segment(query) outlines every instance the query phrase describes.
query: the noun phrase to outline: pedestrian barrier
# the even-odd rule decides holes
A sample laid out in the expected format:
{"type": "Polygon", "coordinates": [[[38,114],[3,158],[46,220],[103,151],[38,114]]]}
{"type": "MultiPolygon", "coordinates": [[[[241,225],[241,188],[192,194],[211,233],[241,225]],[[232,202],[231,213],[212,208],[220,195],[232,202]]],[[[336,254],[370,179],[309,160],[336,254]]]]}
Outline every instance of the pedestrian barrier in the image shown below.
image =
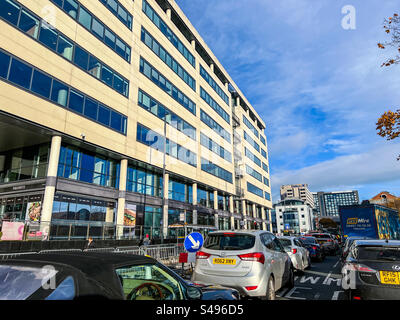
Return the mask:
{"type": "Polygon", "coordinates": [[[156,260],[165,265],[170,266],[176,266],[179,262],[179,257],[180,253],[186,251],[182,245],[174,244],[160,244],[162,245],[135,246],[99,248],[79,249],[56,249],[42,250],[38,252],[24,252],[16,253],[0,254],[0,260],[12,259],[17,256],[25,254],[43,254],[56,253],[79,252],[108,252],[129,254],[136,255],[141,255],[148,256],[156,260]]]}

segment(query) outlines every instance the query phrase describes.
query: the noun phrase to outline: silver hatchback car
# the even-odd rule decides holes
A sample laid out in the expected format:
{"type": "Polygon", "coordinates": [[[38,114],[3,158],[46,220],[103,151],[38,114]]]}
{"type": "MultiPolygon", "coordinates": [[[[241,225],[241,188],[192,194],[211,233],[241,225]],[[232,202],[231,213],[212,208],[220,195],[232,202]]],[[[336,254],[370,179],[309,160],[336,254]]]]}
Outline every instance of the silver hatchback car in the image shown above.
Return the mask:
{"type": "Polygon", "coordinates": [[[201,250],[196,255],[196,262],[192,278],[193,282],[201,284],[218,284],[237,289],[243,297],[257,297],[268,300],[275,300],[275,292],[285,286],[292,288],[294,285],[294,279],[293,266],[291,260],[279,240],[270,232],[258,230],[244,230],[242,231],[221,231],[209,233],[201,250]]]}

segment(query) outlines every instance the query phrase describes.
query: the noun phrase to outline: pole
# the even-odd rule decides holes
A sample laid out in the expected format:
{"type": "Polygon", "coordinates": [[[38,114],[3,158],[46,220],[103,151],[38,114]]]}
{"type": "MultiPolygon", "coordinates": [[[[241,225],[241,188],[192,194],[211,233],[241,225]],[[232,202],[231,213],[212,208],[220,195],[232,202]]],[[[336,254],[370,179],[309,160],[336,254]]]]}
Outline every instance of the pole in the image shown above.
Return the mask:
{"type": "MultiPolygon", "coordinates": [[[[165,199],[165,192],[164,188],[168,188],[168,187],[165,182],[166,166],[166,145],[167,141],[166,134],[166,115],[164,115],[164,137],[163,156],[163,169],[162,173],[163,179],[163,186],[164,186],[162,194],[162,204],[163,224],[167,226],[168,226],[168,219],[165,219],[164,215],[165,199]]],[[[167,238],[167,234],[164,234],[164,231],[167,229],[162,226],[163,230],[163,234],[162,241],[167,238]]]]}

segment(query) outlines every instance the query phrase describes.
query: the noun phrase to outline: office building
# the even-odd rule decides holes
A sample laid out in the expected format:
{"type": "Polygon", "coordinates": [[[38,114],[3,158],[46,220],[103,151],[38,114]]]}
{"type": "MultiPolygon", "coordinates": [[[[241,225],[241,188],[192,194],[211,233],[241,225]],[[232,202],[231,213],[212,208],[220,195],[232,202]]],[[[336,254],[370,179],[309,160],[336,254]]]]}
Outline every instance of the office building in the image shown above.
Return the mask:
{"type": "Polygon", "coordinates": [[[309,191],[308,184],[296,184],[292,185],[282,185],[280,188],[280,192],[281,200],[291,199],[294,198],[303,200],[304,202],[308,204],[313,208],[314,208],[314,199],[312,193],[309,191]]]}
{"type": "Polygon", "coordinates": [[[241,228],[270,229],[271,193],[267,139],[264,132],[266,125],[179,7],[174,0],[0,0],[0,216],[2,220],[25,221],[34,210],[41,213],[33,219],[49,232],[51,239],[96,237],[115,238],[149,235],[154,238],[173,236],[177,233],[170,225],[181,223],[198,230],[241,228]]]}
{"type": "Polygon", "coordinates": [[[278,203],[274,205],[274,209],[276,217],[276,224],[278,233],[284,233],[285,231],[297,234],[306,233],[313,230],[313,210],[311,206],[303,200],[299,199],[292,198],[290,199],[283,200],[278,203]]]}
{"type": "Polygon", "coordinates": [[[318,217],[332,217],[335,221],[339,222],[339,212],[338,207],[341,206],[351,205],[355,205],[359,204],[359,198],[358,191],[354,190],[352,191],[345,191],[323,192],[313,192],[312,194],[314,198],[315,207],[318,217]]]}

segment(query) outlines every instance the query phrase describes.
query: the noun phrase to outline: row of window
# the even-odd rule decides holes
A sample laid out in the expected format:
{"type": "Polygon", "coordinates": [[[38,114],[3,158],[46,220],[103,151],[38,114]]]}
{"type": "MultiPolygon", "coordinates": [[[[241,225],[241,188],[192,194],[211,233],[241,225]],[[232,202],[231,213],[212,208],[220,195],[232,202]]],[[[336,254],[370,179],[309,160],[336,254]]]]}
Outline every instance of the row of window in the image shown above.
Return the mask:
{"type": "Polygon", "coordinates": [[[202,66],[201,64],[200,67],[200,74],[203,78],[213,89],[222,99],[229,107],[229,99],[228,97],[218,84],[215,81],[207,72],[202,66]]]}
{"type": "Polygon", "coordinates": [[[251,175],[253,177],[261,182],[263,181],[263,176],[258,172],[252,168],[250,166],[246,165],[246,170],[247,174],[251,175]]]}
{"type": "Polygon", "coordinates": [[[174,46],[185,58],[195,69],[195,59],[193,55],[189,51],[186,47],[171,30],[154,10],[148,3],[146,0],[143,0],[142,9],[143,11],[148,17],[160,30],[174,46]]]}
{"type": "MultiPolygon", "coordinates": [[[[137,141],[144,143],[144,144],[161,152],[164,152],[164,137],[156,132],[138,123],[137,126],[137,141]]],[[[197,167],[197,155],[191,151],[176,143],[166,138],[166,144],[165,148],[166,150],[166,154],[177,159],[186,163],[192,166],[197,167]]]]}
{"type": "Polygon", "coordinates": [[[10,0],[0,0],[0,3],[8,3],[13,8],[12,15],[8,15],[6,11],[0,11],[1,16],[31,37],[38,41],[54,52],[63,57],[77,66],[95,77],[113,89],[127,97],[129,94],[129,82],[124,78],[95,57],[86,51],[46,22],[23,7],[10,0]]]}
{"type": "Polygon", "coordinates": [[[100,2],[104,4],[121,22],[131,30],[132,30],[133,20],[133,16],[129,13],[127,9],[125,9],[123,5],[116,0],[100,0],[100,2]]]}
{"type": "Polygon", "coordinates": [[[259,133],[258,131],[247,118],[243,115],[243,121],[246,126],[252,131],[257,138],[259,138],[259,133]]]}
{"type": "Polygon", "coordinates": [[[119,168],[120,166],[118,162],[110,159],[104,158],[94,154],[69,146],[62,146],[60,152],[58,170],[58,176],[70,179],[76,180],[108,187],[118,188],[119,182],[119,168]]]}
{"type": "Polygon", "coordinates": [[[231,143],[231,138],[230,133],[221,126],[206,113],[201,109],[200,116],[201,121],[203,122],[212,129],[219,135],[223,138],[230,143],[231,143]]]}
{"type": "Polygon", "coordinates": [[[143,90],[139,89],[138,104],[142,107],[156,116],[161,119],[165,121],[170,125],[183,133],[194,140],[196,140],[196,129],[187,122],[177,115],[146,93],[143,90]]]}
{"type": "Polygon", "coordinates": [[[262,167],[264,171],[268,173],[269,172],[268,169],[268,165],[264,163],[262,163],[262,167]]]}
{"type": "Polygon", "coordinates": [[[205,135],[206,134],[201,133],[200,135],[200,139],[201,145],[202,145],[212,151],[218,155],[222,158],[229,162],[232,162],[232,157],[231,153],[215,142],[210,138],[205,135]]]}
{"type": "Polygon", "coordinates": [[[250,145],[254,147],[254,149],[258,151],[259,153],[260,151],[260,147],[258,143],[252,138],[250,138],[252,137],[245,132],[247,131],[244,131],[244,139],[248,142],[249,142],[250,145]]]}
{"type": "Polygon", "coordinates": [[[191,184],[187,184],[173,179],[169,179],[168,190],[168,199],[170,199],[182,202],[193,203],[193,189],[191,184]]]}
{"type": "Polygon", "coordinates": [[[245,155],[256,164],[261,167],[261,160],[245,147],[245,155]]]}
{"type": "Polygon", "coordinates": [[[156,69],[152,66],[145,60],[141,56],[140,63],[140,72],[142,73],[157,85],[174,99],[185,108],[196,116],[196,104],[191,100],[184,94],[175,86],[168,80],[156,69]]]}
{"type": "Polygon", "coordinates": [[[31,66],[0,50],[0,78],[4,78],[10,82],[34,93],[59,105],[99,123],[123,134],[126,134],[127,121],[127,117],[117,112],[58,80],[31,66]]]}
{"type": "Polygon", "coordinates": [[[263,197],[263,190],[248,182],[247,183],[247,191],[256,195],[260,197],[263,197]]]}
{"type": "Polygon", "coordinates": [[[220,167],[206,159],[202,158],[201,159],[201,167],[202,171],[204,171],[221,179],[230,183],[232,183],[232,173],[220,167]]]}
{"type": "Polygon", "coordinates": [[[145,43],[164,63],[168,65],[170,69],[174,71],[189,87],[196,91],[196,82],[182,66],[162,47],[144,27],[142,27],[141,36],[141,41],[145,43]]]}
{"type": "Polygon", "coordinates": [[[201,86],[200,88],[200,95],[203,100],[215,111],[229,124],[230,124],[230,117],[228,113],[208,94],[201,86]]]}
{"type": "Polygon", "coordinates": [[[99,39],[103,42],[120,56],[124,59],[130,63],[131,57],[131,47],[129,46],[120,38],[112,31],[108,28],[98,19],[90,12],[78,2],[75,0],[50,0],[55,4],[99,39]]]}

